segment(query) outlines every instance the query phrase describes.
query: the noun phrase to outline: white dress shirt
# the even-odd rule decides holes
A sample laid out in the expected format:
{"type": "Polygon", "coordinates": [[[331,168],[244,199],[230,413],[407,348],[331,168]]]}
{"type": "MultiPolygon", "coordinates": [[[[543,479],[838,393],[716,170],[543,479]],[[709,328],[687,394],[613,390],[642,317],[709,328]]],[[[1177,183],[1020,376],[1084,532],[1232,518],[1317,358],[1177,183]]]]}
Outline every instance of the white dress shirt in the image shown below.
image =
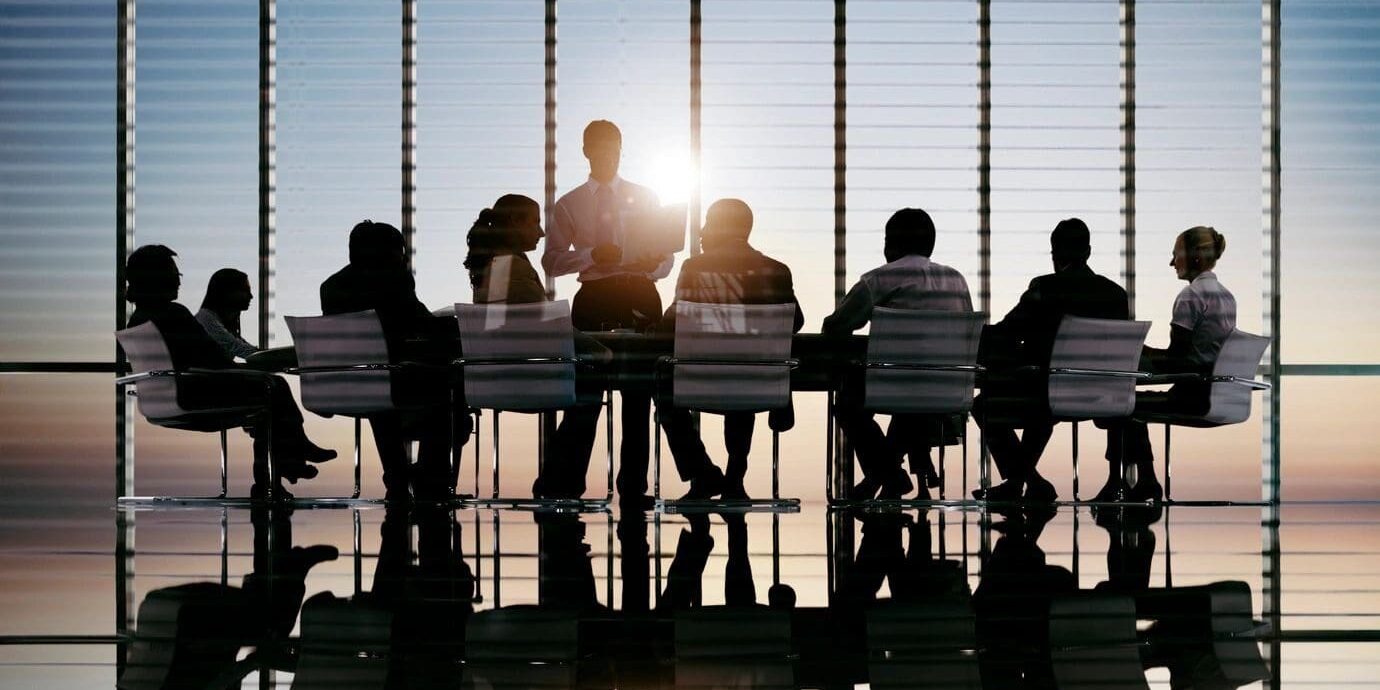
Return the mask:
{"type": "Polygon", "coordinates": [[[650,272],[633,272],[621,266],[596,266],[591,254],[594,247],[607,242],[623,247],[628,234],[638,229],[626,225],[624,220],[639,213],[653,211],[659,208],[658,198],[650,189],[615,176],[606,186],[592,178],[563,195],[556,203],[547,232],[542,262],[546,275],[554,277],[578,272],[580,283],[618,275],[642,275],[652,280],[668,276],[674,260],[669,256],[650,272]],[[605,210],[612,206],[612,217],[600,218],[601,205],[605,210]],[[600,202],[600,194],[609,194],[608,201],[600,202]]]}
{"type": "Polygon", "coordinates": [[[833,313],[824,320],[823,330],[827,332],[852,332],[869,322],[874,306],[902,309],[942,311],[972,311],[971,297],[966,281],[958,271],[918,254],[910,254],[865,273],[850,290],[833,313]]]}
{"type": "Polygon", "coordinates": [[[1232,293],[1222,286],[1213,272],[1205,270],[1184,287],[1175,299],[1171,324],[1191,332],[1191,361],[1201,365],[1213,365],[1222,345],[1236,325],[1236,302],[1232,293]]]}

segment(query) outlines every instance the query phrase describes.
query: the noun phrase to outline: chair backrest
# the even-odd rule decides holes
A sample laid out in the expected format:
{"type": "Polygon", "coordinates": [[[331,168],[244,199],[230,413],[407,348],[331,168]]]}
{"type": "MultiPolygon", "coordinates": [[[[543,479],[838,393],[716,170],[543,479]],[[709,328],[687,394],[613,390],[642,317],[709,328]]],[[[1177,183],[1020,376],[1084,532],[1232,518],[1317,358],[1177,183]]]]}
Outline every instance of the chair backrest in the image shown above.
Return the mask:
{"type": "Polygon", "coordinates": [[[675,688],[734,688],[795,689],[792,654],[792,626],[789,612],[761,607],[711,606],[677,611],[674,618],[675,688]]]}
{"type": "Polygon", "coordinates": [[[308,599],[301,609],[300,652],[292,684],[292,690],[307,690],[321,688],[360,690],[381,689],[387,687],[393,614],[383,607],[336,597],[329,592],[322,592],[308,599]]]}
{"type": "MultiPolygon", "coordinates": [[[[1103,371],[1137,372],[1145,338],[1150,328],[1150,322],[1088,318],[1065,315],[1055,337],[1049,365],[1050,369],[1077,369],[1103,371]]],[[[1078,419],[1127,417],[1134,409],[1136,380],[1132,378],[1089,374],[1051,373],[1048,382],[1048,396],[1051,413],[1056,417],[1078,419]]]]}
{"type": "MultiPolygon", "coordinates": [[[[1219,377],[1233,377],[1245,379],[1254,379],[1259,364],[1270,343],[1268,338],[1234,329],[1224,342],[1213,367],[1213,375],[1219,377]]],[[[1234,424],[1244,422],[1250,415],[1253,389],[1239,382],[1224,381],[1211,383],[1209,397],[1209,409],[1205,417],[1207,421],[1217,424],[1234,424]]]]}
{"type": "Polygon", "coordinates": [[[715,362],[708,364],[679,364],[672,367],[673,402],[678,407],[709,411],[759,411],[784,408],[790,403],[790,359],[795,305],[791,304],[753,305],[699,303],[680,300],[676,302],[676,326],[674,350],[676,359],[715,362]]]}
{"type": "Polygon", "coordinates": [[[1059,688],[1119,688],[1148,690],[1149,686],[1141,663],[1136,630],[1136,610],[1134,601],[1130,596],[1116,595],[1089,594],[1053,599],[1050,604],[1049,638],[1053,672],[1059,688]]]}
{"type": "MultiPolygon", "coordinates": [[[[174,369],[172,357],[162,334],[151,321],[116,332],[116,337],[135,373],[144,373],[154,371],[170,371],[174,369]]],[[[150,420],[175,418],[188,412],[178,402],[176,378],[172,377],[154,377],[135,382],[139,411],[150,420]]]]}
{"type": "Polygon", "coordinates": [[[881,690],[896,688],[945,688],[951,690],[981,688],[977,651],[976,617],[969,601],[955,598],[938,598],[922,602],[876,606],[868,610],[866,616],[867,647],[869,651],[868,680],[871,687],[881,690]]]}
{"type": "MultiPolygon", "coordinates": [[[[905,310],[877,307],[873,313],[868,342],[867,361],[870,365],[883,363],[930,366],[971,366],[976,365],[980,332],[987,317],[985,313],[969,312],[905,310]]],[[[865,407],[870,410],[889,413],[967,413],[972,407],[976,373],[972,371],[943,371],[916,369],[868,367],[865,376],[865,407]]]]}
{"type": "MultiPolygon", "coordinates": [[[[381,323],[373,310],[315,317],[285,317],[296,348],[298,362],[303,369],[389,363],[388,348],[381,323]]],[[[336,414],[357,416],[394,409],[391,373],[385,369],[337,372],[302,373],[300,377],[302,404],[308,409],[323,416],[336,414]]]]}
{"type": "Polygon", "coordinates": [[[465,629],[466,665],[476,687],[488,687],[496,690],[510,688],[566,688],[574,686],[579,658],[579,613],[572,610],[517,606],[476,612],[468,619],[465,629]]]}
{"type": "Polygon", "coordinates": [[[455,313],[459,322],[462,356],[467,360],[509,361],[513,363],[471,365],[464,368],[464,387],[467,405],[478,408],[512,411],[538,411],[568,408],[576,404],[575,381],[575,366],[573,362],[533,363],[525,360],[547,358],[571,360],[574,356],[573,333],[568,302],[562,301],[525,304],[455,304],[455,313]]]}

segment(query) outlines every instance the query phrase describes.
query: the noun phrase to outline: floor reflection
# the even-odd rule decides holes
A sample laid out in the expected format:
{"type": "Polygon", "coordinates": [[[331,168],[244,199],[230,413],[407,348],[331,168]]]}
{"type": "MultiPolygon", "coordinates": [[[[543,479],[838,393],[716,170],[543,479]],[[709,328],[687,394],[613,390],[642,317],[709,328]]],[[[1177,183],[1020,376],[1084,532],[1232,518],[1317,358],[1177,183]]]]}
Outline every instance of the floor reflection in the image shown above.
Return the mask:
{"type": "Polygon", "coordinates": [[[655,516],[440,509],[155,511],[122,513],[117,602],[127,602],[116,640],[119,688],[323,687],[340,688],[853,688],[1150,688],[1234,688],[1279,681],[1267,659],[1279,657],[1260,583],[1268,557],[1238,574],[1196,572],[1175,587],[1165,548],[1170,533],[1163,510],[1143,507],[1096,511],[1036,508],[1002,513],[925,509],[900,512],[707,513],[655,516]]]}

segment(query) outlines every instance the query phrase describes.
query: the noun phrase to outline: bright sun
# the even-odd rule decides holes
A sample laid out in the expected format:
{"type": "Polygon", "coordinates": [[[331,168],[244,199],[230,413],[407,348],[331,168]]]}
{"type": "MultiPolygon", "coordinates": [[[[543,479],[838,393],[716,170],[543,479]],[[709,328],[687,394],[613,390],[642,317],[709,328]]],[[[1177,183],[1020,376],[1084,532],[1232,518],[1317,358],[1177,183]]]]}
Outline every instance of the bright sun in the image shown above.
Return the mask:
{"type": "Polygon", "coordinates": [[[648,182],[662,204],[682,203],[688,200],[694,181],[694,171],[688,155],[682,151],[677,153],[663,153],[658,155],[650,169],[651,176],[648,182]]]}

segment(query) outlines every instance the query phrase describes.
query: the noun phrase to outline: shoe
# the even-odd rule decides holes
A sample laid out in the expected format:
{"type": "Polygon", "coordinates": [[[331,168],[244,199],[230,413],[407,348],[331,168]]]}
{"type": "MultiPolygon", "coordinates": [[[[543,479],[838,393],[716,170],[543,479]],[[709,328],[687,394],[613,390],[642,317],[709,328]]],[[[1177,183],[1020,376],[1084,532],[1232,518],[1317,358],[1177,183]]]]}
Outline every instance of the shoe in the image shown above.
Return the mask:
{"type": "Polygon", "coordinates": [[[908,474],[902,470],[898,469],[891,479],[884,483],[878,496],[878,500],[901,500],[915,488],[908,474]]]}
{"type": "Polygon", "coordinates": [[[1122,482],[1118,479],[1110,478],[1090,501],[1096,503],[1113,503],[1121,501],[1124,489],[1122,482]]]}
{"type": "Polygon", "coordinates": [[[1142,473],[1136,484],[1125,492],[1125,501],[1138,503],[1153,502],[1160,502],[1163,498],[1163,488],[1152,473],[1142,473]]]}
{"type": "Polygon", "coordinates": [[[621,511],[628,512],[644,513],[655,509],[655,500],[650,496],[642,494],[620,494],[619,499],[619,507],[621,511]]]}
{"type": "Polygon", "coordinates": [[[690,488],[679,500],[684,501],[698,501],[709,500],[722,493],[726,487],[726,481],[723,475],[719,470],[715,469],[713,473],[705,474],[692,480],[690,488]]]}
{"type": "MultiPolygon", "coordinates": [[[[282,486],[277,486],[273,492],[273,497],[274,502],[291,502],[295,497],[282,486]]],[[[254,500],[267,500],[267,486],[256,483],[251,486],[250,497],[254,500]]]]}
{"type": "Polygon", "coordinates": [[[881,483],[870,477],[866,477],[852,487],[848,493],[848,499],[852,501],[866,501],[874,499],[881,487],[881,483]]]}
{"type": "Polygon", "coordinates": [[[1016,502],[1021,500],[1023,487],[1021,483],[1009,480],[984,490],[975,488],[972,493],[975,499],[993,502],[1016,502]]]}
{"type": "Polygon", "coordinates": [[[745,489],[743,482],[740,480],[727,480],[724,490],[720,494],[721,499],[727,501],[747,501],[751,500],[745,489]]]}
{"type": "Polygon", "coordinates": [[[338,454],[335,450],[320,447],[308,440],[304,440],[302,448],[302,455],[304,460],[309,463],[323,463],[336,458],[338,454]]]}
{"type": "Polygon", "coordinates": [[[311,479],[317,476],[320,472],[314,466],[303,464],[302,465],[286,468],[279,474],[282,478],[288,480],[289,483],[296,484],[299,479],[311,479]]]}
{"type": "Polygon", "coordinates": [[[1041,477],[1034,477],[1027,481],[1024,497],[1027,501],[1041,503],[1053,503],[1057,498],[1057,493],[1053,485],[1049,482],[1041,477]]]}

